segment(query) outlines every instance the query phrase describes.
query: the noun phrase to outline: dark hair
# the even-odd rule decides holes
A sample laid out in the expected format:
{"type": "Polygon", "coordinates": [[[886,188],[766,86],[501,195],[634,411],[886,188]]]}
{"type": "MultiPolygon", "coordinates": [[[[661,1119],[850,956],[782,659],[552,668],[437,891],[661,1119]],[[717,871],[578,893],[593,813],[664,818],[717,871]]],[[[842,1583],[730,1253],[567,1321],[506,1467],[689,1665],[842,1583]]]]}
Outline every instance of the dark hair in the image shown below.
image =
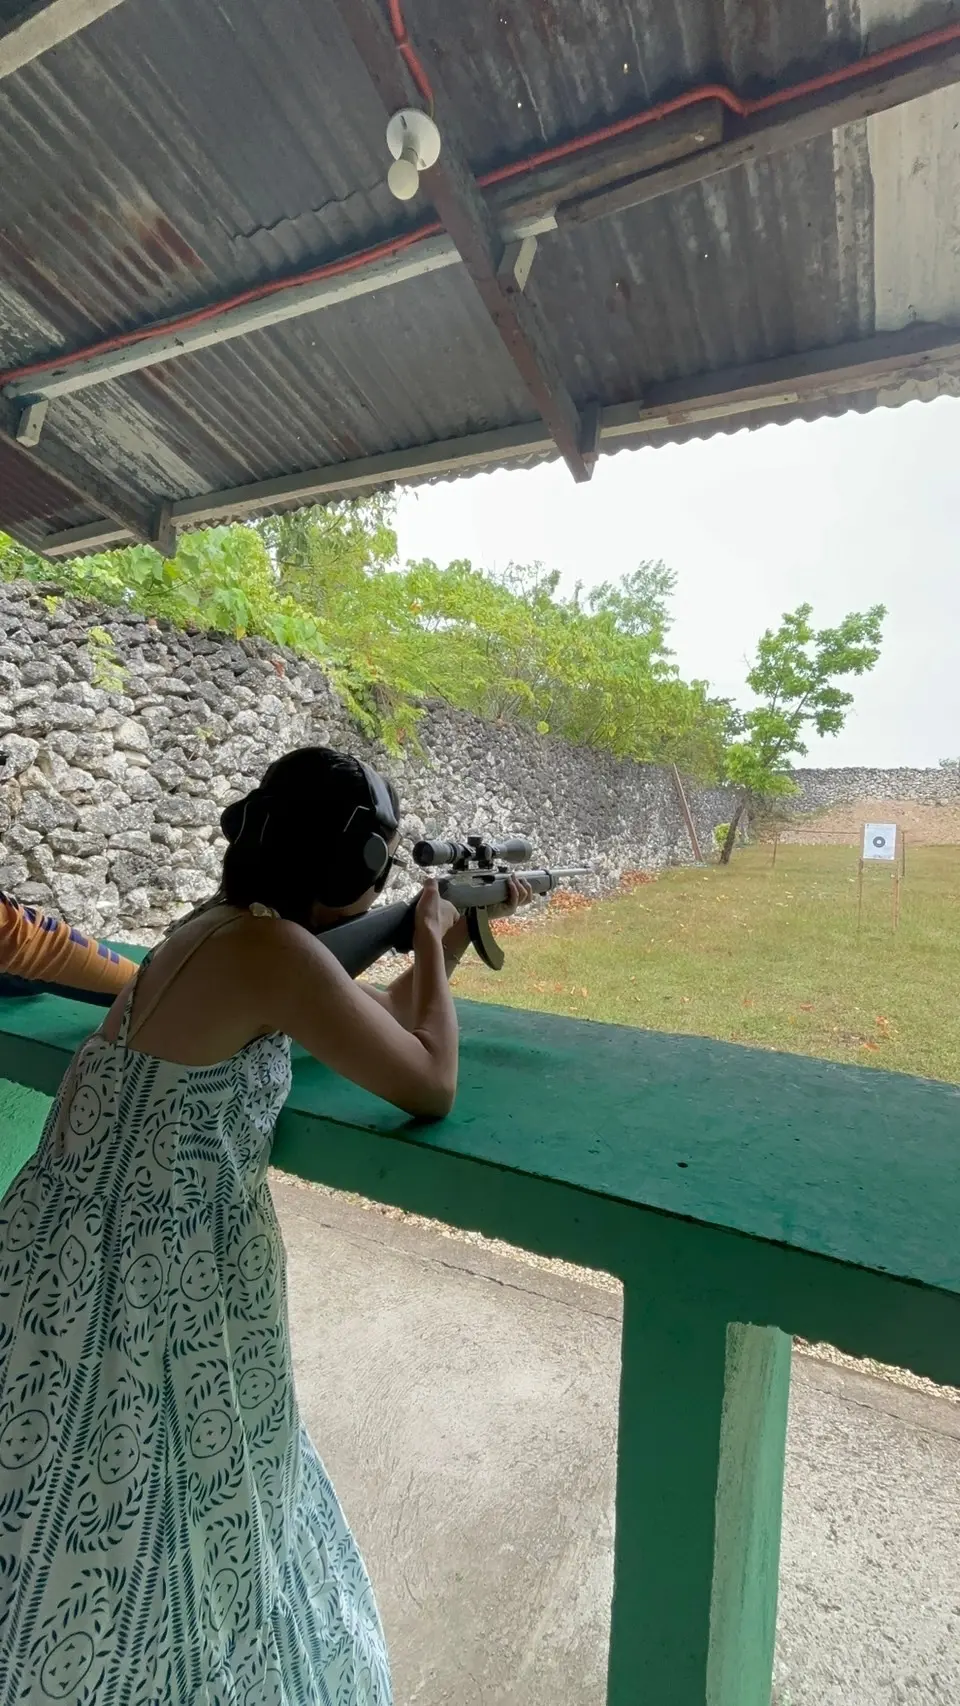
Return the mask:
{"type": "Polygon", "coordinates": [[[228,841],[218,898],[240,908],[258,902],[273,908],[283,917],[307,926],[315,903],[333,907],[350,905],[374,885],[375,879],[364,859],[365,844],[372,832],[390,840],[399,820],[399,800],[394,786],[349,755],[325,747],[304,747],[287,754],[269,766],[256,790],[225,808],[220,825],[228,841]]]}

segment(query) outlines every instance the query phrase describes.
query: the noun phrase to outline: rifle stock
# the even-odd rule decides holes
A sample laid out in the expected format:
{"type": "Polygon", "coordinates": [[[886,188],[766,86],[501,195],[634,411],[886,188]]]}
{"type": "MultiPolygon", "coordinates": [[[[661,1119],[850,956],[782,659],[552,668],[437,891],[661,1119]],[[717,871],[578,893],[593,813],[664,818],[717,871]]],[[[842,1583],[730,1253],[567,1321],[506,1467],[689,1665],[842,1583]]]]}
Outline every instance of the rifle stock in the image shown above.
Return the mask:
{"type": "Polygon", "coordinates": [[[352,978],[357,977],[390,949],[402,953],[411,952],[413,947],[414,915],[417,904],[415,900],[376,907],[361,915],[320,934],[317,939],[330,951],[352,978]]]}
{"type": "Polygon", "coordinates": [[[51,994],[108,1009],[116,998],[116,994],[103,991],[87,991],[64,985],[29,979],[5,973],[0,973],[0,998],[32,997],[44,994],[51,994]]]}
{"type": "MultiPolygon", "coordinates": [[[[357,977],[389,950],[405,953],[412,951],[416,900],[374,908],[369,912],[319,935],[318,940],[324,944],[353,979],[357,977]]],[[[50,994],[106,1008],[113,1004],[115,996],[104,992],[84,991],[61,985],[0,973],[0,998],[31,997],[50,994]]]]}

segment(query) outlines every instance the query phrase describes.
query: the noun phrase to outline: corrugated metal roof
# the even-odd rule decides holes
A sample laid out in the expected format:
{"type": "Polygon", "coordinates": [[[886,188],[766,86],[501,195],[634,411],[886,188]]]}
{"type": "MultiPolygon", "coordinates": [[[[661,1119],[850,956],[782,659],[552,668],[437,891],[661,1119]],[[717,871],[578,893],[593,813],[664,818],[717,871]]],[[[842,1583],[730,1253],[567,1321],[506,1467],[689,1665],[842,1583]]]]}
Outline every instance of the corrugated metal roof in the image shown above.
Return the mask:
{"type": "MultiPolygon", "coordinates": [[[[329,0],[225,0],[198,8],[191,0],[129,0],[61,47],[0,82],[3,172],[0,190],[0,367],[8,368],[191,308],[395,233],[427,210],[398,204],[386,190],[382,108],[329,0]]],[[[624,402],[655,383],[868,336],[875,330],[875,198],[886,191],[865,122],[611,218],[544,238],[533,277],[561,370],[576,401],[624,402]]],[[[532,405],[465,272],[456,267],[57,401],[44,431],[96,464],[121,495],[152,503],[532,419],[532,405]]],[[[441,77],[478,172],[710,79],[754,93],[865,51],[860,0],[498,0],[404,0],[408,29],[441,77]]],[[[48,506],[19,496],[16,526],[55,531],[48,506]]],[[[933,264],[948,304],[960,295],[948,243],[933,264]]],[[[937,21],[926,10],[898,26],[903,37],[937,21]]],[[[826,412],[821,402],[778,410],[782,419],[826,412]]],[[[724,430],[716,421],[663,433],[666,438],[724,430]]]]}
{"type": "Polygon", "coordinates": [[[23,543],[38,548],[46,534],[97,520],[98,512],[79,502],[71,490],[38,466],[20,451],[0,440],[0,490],[5,528],[14,530],[23,543]]]}
{"type": "MultiPolygon", "coordinates": [[[[866,335],[873,331],[873,291],[851,285],[850,274],[871,268],[867,195],[851,221],[851,239],[842,253],[836,241],[833,142],[828,136],[773,159],[691,187],[595,225],[556,234],[550,245],[550,265],[537,275],[541,299],[567,363],[567,377],[576,392],[616,402],[640,395],[651,383],[734,366],[866,335]]],[[[862,125],[845,131],[842,145],[853,167],[863,148],[862,125]]]]}
{"type": "Polygon", "coordinates": [[[481,171],[708,81],[723,81],[746,94],[760,93],[830,64],[845,46],[846,57],[863,52],[857,0],[689,0],[495,0],[458,5],[453,33],[449,0],[405,0],[405,14],[412,39],[427,48],[441,70],[443,85],[456,107],[473,165],[481,171]]]}
{"type": "Polygon", "coordinates": [[[395,287],[373,301],[362,298],[67,398],[56,403],[58,433],[79,453],[91,446],[129,490],[148,473],[154,489],[177,497],[314,465],[350,459],[500,424],[505,406],[512,420],[530,419],[532,410],[523,387],[461,268],[431,279],[428,303],[419,280],[395,287]]]}
{"type": "Polygon", "coordinates": [[[125,0],[125,5],[0,85],[4,154],[1,257],[8,278],[21,281],[27,304],[54,315],[63,344],[136,325],[366,242],[382,229],[403,226],[402,211],[384,184],[383,114],[373,90],[359,73],[331,6],[309,0],[277,0],[267,9],[250,0],[195,7],[190,0],[125,0]]]}

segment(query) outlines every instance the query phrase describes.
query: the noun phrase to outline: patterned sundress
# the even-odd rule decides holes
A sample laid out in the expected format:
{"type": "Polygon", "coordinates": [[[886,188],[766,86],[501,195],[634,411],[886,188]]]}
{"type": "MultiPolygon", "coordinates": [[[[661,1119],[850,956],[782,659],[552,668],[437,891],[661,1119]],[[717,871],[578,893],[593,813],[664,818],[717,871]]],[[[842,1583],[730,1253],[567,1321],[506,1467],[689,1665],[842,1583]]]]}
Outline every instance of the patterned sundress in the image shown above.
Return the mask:
{"type": "Polygon", "coordinates": [[[367,1573],[320,1460],[301,1424],[294,1389],[287,1315],[284,1249],[265,1177],[273,1128],[290,1086],[289,1043],[280,1034],[257,1039],[221,1064],[191,1068],[165,1062],[128,1046],[132,991],[115,1043],[98,1032],[82,1046],[52,1108],[39,1149],[0,1202],[0,1702],[14,1706],[390,1706],[390,1680],[383,1636],[367,1573]]]}

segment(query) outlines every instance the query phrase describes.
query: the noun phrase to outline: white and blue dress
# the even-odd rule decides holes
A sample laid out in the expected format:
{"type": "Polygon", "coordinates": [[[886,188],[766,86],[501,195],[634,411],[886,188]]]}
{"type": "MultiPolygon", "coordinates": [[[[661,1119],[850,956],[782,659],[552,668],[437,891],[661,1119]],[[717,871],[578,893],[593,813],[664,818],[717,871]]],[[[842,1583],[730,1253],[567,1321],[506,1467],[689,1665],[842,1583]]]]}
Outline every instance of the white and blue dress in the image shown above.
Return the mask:
{"type": "Polygon", "coordinates": [[[287,1316],[284,1250],[266,1179],[272,1132],[290,1085],[289,1043],[279,1034],[257,1039],[222,1064],[194,1068],[165,1062],[128,1046],[132,990],[115,1043],[98,1032],[83,1045],[51,1111],[40,1146],[0,1203],[0,1702],[13,1706],[390,1706],[390,1682],[383,1635],[368,1576],[324,1469],[300,1421],[294,1388],[287,1316]]]}

